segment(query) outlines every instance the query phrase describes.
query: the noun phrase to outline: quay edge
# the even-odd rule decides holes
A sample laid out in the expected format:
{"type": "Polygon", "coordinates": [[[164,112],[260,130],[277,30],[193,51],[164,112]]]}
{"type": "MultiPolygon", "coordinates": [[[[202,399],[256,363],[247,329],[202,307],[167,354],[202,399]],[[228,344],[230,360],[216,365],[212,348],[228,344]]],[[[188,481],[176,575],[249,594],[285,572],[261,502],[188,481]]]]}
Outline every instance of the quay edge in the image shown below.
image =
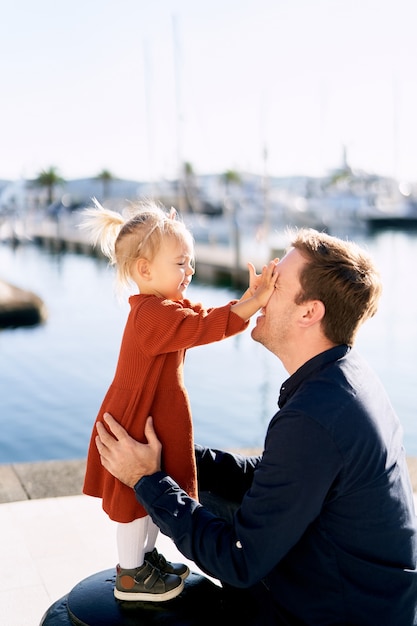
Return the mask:
{"type": "MultiPolygon", "coordinates": [[[[85,459],[76,459],[74,460],[59,460],[15,463],[0,465],[0,504],[17,501],[81,495],[86,461],[85,459]]],[[[413,492],[417,494],[417,457],[407,457],[407,461],[413,492]]],[[[231,449],[232,452],[244,454],[261,454],[261,449],[231,449]]]]}

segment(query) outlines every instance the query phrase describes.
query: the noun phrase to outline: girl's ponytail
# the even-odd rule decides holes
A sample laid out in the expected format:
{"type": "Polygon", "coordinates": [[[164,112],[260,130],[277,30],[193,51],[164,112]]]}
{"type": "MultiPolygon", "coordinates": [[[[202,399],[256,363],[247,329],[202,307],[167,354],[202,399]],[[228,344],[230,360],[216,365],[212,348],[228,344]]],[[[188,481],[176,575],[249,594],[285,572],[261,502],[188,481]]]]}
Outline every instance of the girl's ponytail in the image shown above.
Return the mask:
{"type": "Polygon", "coordinates": [[[119,213],[105,208],[98,202],[96,198],[92,198],[96,208],[87,208],[84,212],[85,218],[80,225],[81,228],[89,232],[91,241],[94,246],[100,246],[102,252],[110,261],[113,266],[116,262],[115,253],[115,242],[125,221],[124,217],[119,213]]]}

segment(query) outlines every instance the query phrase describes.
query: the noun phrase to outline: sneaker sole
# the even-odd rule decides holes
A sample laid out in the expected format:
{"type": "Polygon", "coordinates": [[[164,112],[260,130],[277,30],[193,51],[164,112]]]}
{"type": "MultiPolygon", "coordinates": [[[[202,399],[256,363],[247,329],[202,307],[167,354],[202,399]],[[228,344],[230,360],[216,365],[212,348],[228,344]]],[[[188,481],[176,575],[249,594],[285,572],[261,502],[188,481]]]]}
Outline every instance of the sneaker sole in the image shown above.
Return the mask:
{"type": "Polygon", "coordinates": [[[184,583],[181,579],[181,584],[173,589],[162,594],[159,594],[150,592],[146,593],[140,592],[125,592],[121,591],[116,588],[114,590],[114,595],[117,599],[127,601],[163,602],[174,598],[178,596],[182,591],[184,587],[184,583]]]}

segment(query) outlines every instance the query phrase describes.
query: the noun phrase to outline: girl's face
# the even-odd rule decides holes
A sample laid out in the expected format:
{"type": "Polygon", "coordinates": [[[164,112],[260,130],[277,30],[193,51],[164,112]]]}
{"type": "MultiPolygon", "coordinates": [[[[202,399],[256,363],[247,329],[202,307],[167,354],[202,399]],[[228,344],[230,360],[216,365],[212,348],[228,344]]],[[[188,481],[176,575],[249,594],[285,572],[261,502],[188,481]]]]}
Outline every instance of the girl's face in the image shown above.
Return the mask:
{"type": "Polygon", "coordinates": [[[192,244],[185,241],[181,242],[172,237],[165,237],[158,252],[149,264],[150,279],[148,283],[149,291],[147,288],[148,293],[153,293],[168,299],[175,300],[183,299],[187,288],[191,281],[194,273],[193,263],[194,259],[192,244]]]}

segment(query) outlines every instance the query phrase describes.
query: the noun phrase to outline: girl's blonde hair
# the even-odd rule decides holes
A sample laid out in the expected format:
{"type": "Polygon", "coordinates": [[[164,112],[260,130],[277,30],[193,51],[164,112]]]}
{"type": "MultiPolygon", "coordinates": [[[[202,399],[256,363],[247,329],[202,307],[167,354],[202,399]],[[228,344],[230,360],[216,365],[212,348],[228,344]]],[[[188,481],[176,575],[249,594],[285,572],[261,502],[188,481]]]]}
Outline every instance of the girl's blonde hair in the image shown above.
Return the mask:
{"type": "Polygon", "coordinates": [[[169,212],[162,206],[152,201],[144,201],[133,204],[125,210],[123,214],[105,208],[93,197],[95,208],[89,208],[84,211],[85,218],[80,226],[90,233],[91,240],[94,246],[100,246],[102,252],[116,268],[118,281],[121,285],[128,286],[132,277],[131,266],[139,257],[152,261],[159,249],[163,238],[171,237],[180,243],[185,243],[193,248],[193,239],[190,232],[179,218],[176,211],[173,207],[169,212]]]}

